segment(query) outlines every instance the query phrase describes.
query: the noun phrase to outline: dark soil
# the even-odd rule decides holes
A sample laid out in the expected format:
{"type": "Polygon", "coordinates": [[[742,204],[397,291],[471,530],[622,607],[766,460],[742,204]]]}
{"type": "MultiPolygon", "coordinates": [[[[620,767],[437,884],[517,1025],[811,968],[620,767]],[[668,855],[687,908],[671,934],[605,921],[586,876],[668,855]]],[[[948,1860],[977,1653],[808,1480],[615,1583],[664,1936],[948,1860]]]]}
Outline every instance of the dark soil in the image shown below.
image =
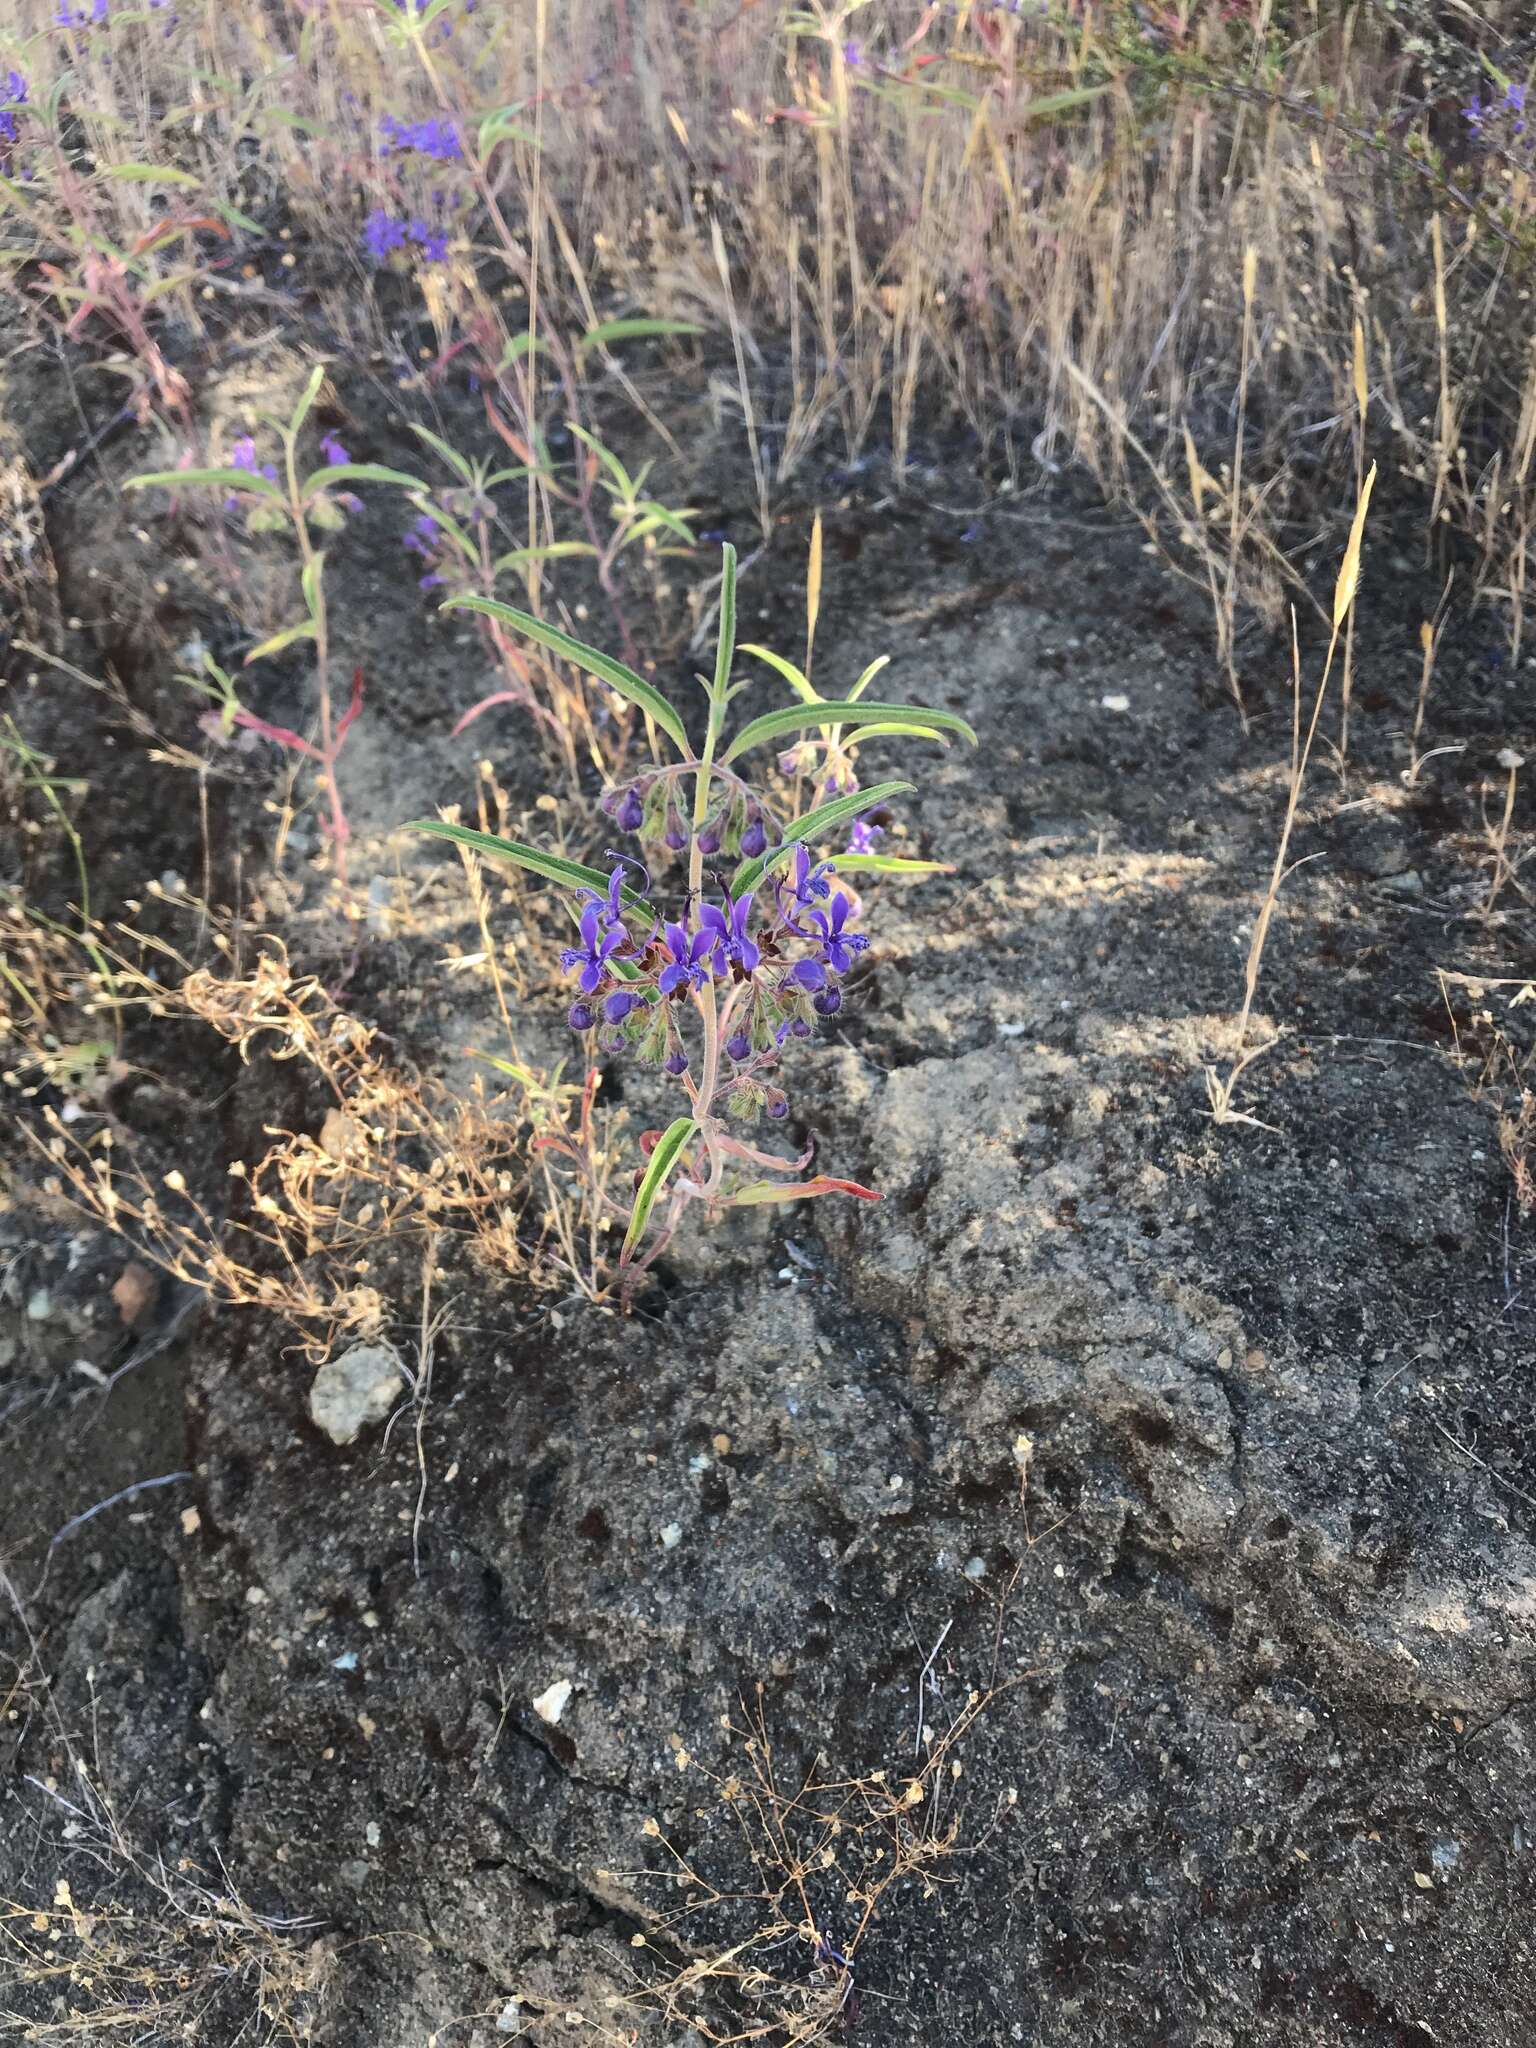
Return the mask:
{"type": "MultiPolygon", "coordinates": [[[[760,1715],[782,1779],[910,1778],[974,1691],[990,1697],[940,1772],[951,1854],[890,1890],[858,1947],[840,2038],[882,2043],[1487,2048],[1531,2040],[1536,1889],[1536,1418],[1528,1239],[1470,1070],[1456,1065],[1435,967],[1518,974],[1533,958],[1529,907],[1484,928],[1481,807],[1503,744],[1536,756],[1528,673],[1495,665],[1480,621],[1453,625],[1434,689],[1430,744],[1460,744],[1404,787],[1420,622],[1439,587],[1378,534],[1368,556],[1348,775],[1319,755],[1258,1000],[1285,1035],[1239,1088],[1252,1123],[1212,1124],[1202,1072],[1230,1061],[1246,948],[1277,840],[1291,727],[1288,649],[1250,642],[1248,735],[1225,702],[1201,608],[1124,523],[1057,488],[1001,499],[950,463],[895,489],[879,470],[804,478],[743,585],[743,636],[796,646],[810,511],[825,509],[828,569],[817,674],[844,678],[888,650],[893,691],[963,710],[983,747],[941,756],[905,812],[906,844],[955,872],[874,892],[856,1001],[789,1077],[797,1134],[815,1130],[822,1165],[878,1186],[880,1206],[816,1204],[680,1247],[628,1319],[490,1282],[448,1251],[430,1410],[340,1451],[308,1419],[309,1371],[283,1326],[164,1290],[149,1334],[126,1335],[108,1296],[126,1248],[48,1202],[17,1123],[5,1234],[5,1565],[52,1683],[12,1702],[0,1893],[27,1906],[128,1898],[136,1881],[70,1819],[67,1733],[141,1854],[215,1870],[259,1912],[313,1921],[331,1979],[302,2009],[331,2048],[531,2038],[701,2039],[623,1995],[749,1935],[773,1875],[710,1782],[748,1772],[739,1730],[760,1715]],[[665,1933],[686,1900],[649,1818],[722,1897],[665,1933]],[[561,1679],[575,1690],[556,1726],[531,1704],[561,1679]],[[96,1502],[177,1473],[78,1524],[96,1502]]],[[[538,763],[513,712],[446,736],[488,683],[474,635],[435,620],[398,565],[398,508],[371,509],[341,547],[343,628],[370,690],[344,770],[361,868],[448,903],[458,870],[392,829],[438,802],[469,802],[480,754],[531,804],[538,763]]],[[[200,743],[168,649],[229,632],[215,578],[179,558],[163,516],[116,499],[145,449],[113,445],[47,501],[72,655],[187,747],[200,743]]],[[[7,693],[18,721],[92,787],[81,824],[102,904],[167,871],[204,881],[198,790],[97,696],[51,673],[7,693]]],[[[263,1124],[320,1115],[291,1075],[145,1018],[111,1112],[148,1157],[217,1178],[263,1124]]],[[[495,1029],[483,991],[431,984],[436,942],[372,935],[325,965],[358,1010],[440,1070],[495,1029]]],[[[209,885],[222,902],[260,878],[278,775],[265,753],[215,763],[209,885]]],[[[749,547],[752,523],[702,415],[677,402],[704,457],[690,500],[749,547]]],[[[348,427],[360,459],[399,460],[408,443],[388,404],[360,390],[348,427]]],[[[191,2021],[131,2038],[224,2042],[251,2012],[228,1984],[191,2021]]],[[[833,1948],[855,1933],[836,1866],[807,1879],[810,1907],[833,1948]]],[[[33,1981],[0,2001],[59,2026],[94,1994],[33,1981]]],[[[282,900],[321,891],[318,839],[300,825],[282,900]]],[[[28,429],[41,473],[76,427],[37,398],[28,429]]],[[[790,1985],[816,1977],[811,1947],[790,1940],[772,1963],[790,1985]]],[[[407,1356],[419,1306],[404,1284],[391,1305],[407,1356]]],[[[526,1049],[561,1053],[553,995],[526,1049]]],[[[684,671],[683,622],[663,609],[656,628],[684,671]]],[[[773,2020],[767,1992],[738,2005],[735,2029],[773,2020]]]]}

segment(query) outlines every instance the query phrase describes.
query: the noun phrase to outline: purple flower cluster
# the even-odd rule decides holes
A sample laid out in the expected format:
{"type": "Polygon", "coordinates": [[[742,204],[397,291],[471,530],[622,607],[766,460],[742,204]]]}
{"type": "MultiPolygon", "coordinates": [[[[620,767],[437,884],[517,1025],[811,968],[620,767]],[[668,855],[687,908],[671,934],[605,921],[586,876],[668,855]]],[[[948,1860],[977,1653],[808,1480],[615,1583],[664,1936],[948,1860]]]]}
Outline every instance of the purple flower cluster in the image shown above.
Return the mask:
{"type": "Polygon", "coordinates": [[[13,144],[18,140],[18,126],[16,110],[28,102],[28,88],[25,78],[13,68],[0,83],[0,141],[13,144]]]}
{"type": "Polygon", "coordinates": [[[403,122],[388,114],[380,120],[381,151],[383,155],[416,153],[440,162],[457,162],[463,159],[463,150],[457,130],[449,121],[433,117],[416,123],[403,122]]]}
{"type": "Polygon", "coordinates": [[[364,225],[362,240],[367,252],[377,264],[383,265],[395,251],[413,244],[420,262],[432,263],[445,262],[448,254],[448,231],[420,217],[400,219],[383,209],[375,209],[364,225]]]}
{"type": "Polygon", "coordinates": [[[814,861],[803,845],[795,846],[790,876],[734,897],[729,891],[672,919],[656,918],[643,900],[650,884],[642,869],[637,891],[622,860],[612,871],[606,893],[588,892],[579,914],[580,942],[563,952],[561,966],[578,977],[579,996],[568,1012],[569,1025],[581,1033],[607,1025],[611,1050],[628,1047],[676,1077],[691,1070],[683,1026],[689,1001],[713,985],[723,1049],[730,1067],[717,1083],[733,1113],[787,1113],[785,1097],[764,1081],[788,1039],[810,1037],[816,1020],[838,1014],[844,998],[839,985],[869,941],[850,927],[858,912],[853,899],[835,884],[835,864],[814,861]],[[633,922],[650,917],[650,930],[636,937],[633,922]]]}
{"type": "Polygon", "coordinates": [[[1512,139],[1525,137],[1527,88],[1523,83],[1516,81],[1506,85],[1501,96],[1485,100],[1477,93],[1461,112],[1472,134],[1479,142],[1491,144],[1505,137],[1512,139]]]}
{"type": "Polygon", "coordinates": [[[437,519],[427,512],[421,512],[402,538],[402,545],[409,551],[419,555],[428,566],[427,572],[419,578],[419,587],[424,591],[442,587],[446,580],[436,567],[439,558],[442,529],[437,519]]]}

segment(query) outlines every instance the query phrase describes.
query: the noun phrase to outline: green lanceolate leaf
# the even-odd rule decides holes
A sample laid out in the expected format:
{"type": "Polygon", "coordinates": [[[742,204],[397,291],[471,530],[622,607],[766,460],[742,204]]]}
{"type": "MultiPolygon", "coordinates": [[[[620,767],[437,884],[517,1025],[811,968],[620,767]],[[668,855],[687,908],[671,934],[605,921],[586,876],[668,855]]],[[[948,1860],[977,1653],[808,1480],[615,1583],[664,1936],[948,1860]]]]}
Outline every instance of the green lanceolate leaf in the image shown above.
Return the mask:
{"type": "MultiPolygon", "coordinates": [[[[726,765],[753,746],[810,728],[826,728],[851,722],[847,703],[829,700],[816,706],[787,705],[753,720],[738,733],[721,759],[726,765]]],[[[956,733],[976,746],[978,738],[969,723],[958,715],[921,706],[878,703],[860,705],[858,715],[864,723],[900,722],[956,733]]]]}
{"type": "Polygon", "coordinates": [[[474,474],[470,463],[446,441],[419,423],[411,422],[412,431],[452,467],[463,483],[473,486],[474,474]]]}
{"type": "Polygon", "coordinates": [[[582,348],[605,348],[617,341],[675,336],[699,335],[703,330],[699,325],[686,321],[640,317],[617,319],[601,323],[586,331],[577,345],[582,348]]]}
{"type": "Polygon", "coordinates": [[[316,629],[312,620],[307,620],[284,629],[264,640],[250,650],[244,658],[244,665],[248,666],[255,661],[274,655],[301,641],[314,639],[316,629]]]}
{"type": "Polygon", "coordinates": [[[737,559],[735,547],[727,542],[722,546],[722,575],[714,685],[713,694],[717,704],[724,705],[735,651],[736,623],[736,589],[737,559]]]}
{"type": "Polygon", "coordinates": [[[280,500],[284,495],[276,484],[261,475],[232,467],[179,470],[141,474],[125,480],[123,489],[158,487],[178,489],[188,486],[215,486],[230,490],[257,494],[280,500]]]}
{"type": "Polygon", "coordinates": [[[626,1263],[643,1234],[653,1206],[684,1147],[697,1129],[695,1119],[685,1116],[675,1120],[661,1137],[652,1152],[634,1202],[621,1254],[621,1263],[626,1263]]]}
{"type": "Polygon", "coordinates": [[[945,736],[931,726],[897,721],[883,721],[861,726],[845,737],[844,746],[850,747],[881,735],[892,735],[925,738],[947,747],[949,743],[945,736]]]}
{"type": "Polygon", "coordinates": [[[866,687],[883,668],[888,665],[891,657],[883,654],[869,663],[848,693],[846,701],[851,703],[861,697],[866,687]]]}
{"type": "Polygon", "coordinates": [[[891,781],[839,797],[808,812],[785,827],[782,842],[739,866],[732,880],[731,895],[738,898],[752,891],[766,874],[788,857],[797,843],[819,837],[867,811],[904,794],[912,793],[914,785],[903,781],[891,781]]]}
{"type": "Polygon", "coordinates": [[[497,619],[604,682],[647,713],[686,756],[688,752],[687,732],[678,713],[658,690],[625,665],[523,611],[496,600],[467,594],[449,598],[441,609],[470,609],[497,619]]]}
{"type": "Polygon", "coordinates": [[[320,391],[325,375],[325,364],[317,363],[312,370],[289,423],[289,431],[296,438],[320,391]]]}
{"type": "Polygon", "coordinates": [[[125,162],[102,167],[96,174],[101,177],[119,181],[139,183],[164,183],[186,188],[196,188],[201,181],[197,176],[183,170],[146,162],[125,162]]]}
{"type": "Polygon", "coordinates": [[[598,550],[587,542],[561,541],[533,547],[512,550],[498,558],[493,565],[493,574],[499,575],[506,571],[525,567],[534,562],[583,556],[595,556],[598,550]]]}
{"type": "Polygon", "coordinates": [[[422,479],[386,466],[367,463],[343,463],[318,469],[305,479],[301,493],[306,499],[315,491],[326,486],[360,481],[392,485],[413,490],[425,490],[426,486],[422,479]]]}
{"type": "Polygon", "coordinates": [[[796,1201],[830,1193],[843,1193],[860,1200],[877,1201],[883,1199],[878,1192],[848,1180],[819,1174],[811,1180],[783,1182],[763,1181],[749,1184],[737,1190],[730,1200],[731,1207],[796,1201]]]}
{"type": "MultiPolygon", "coordinates": [[[[522,843],[441,820],[413,820],[405,828],[452,841],[482,855],[507,860],[559,886],[606,895],[610,879],[600,871],[522,843]]],[[[645,909],[644,899],[627,888],[621,890],[621,900],[630,908],[645,909]]]]}
{"type": "Polygon", "coordinates": [[[318,619],[319,614],[321,581],[324,573],[325,556],[322,550],[312,556],[301,573],[301,587],[312,621],[318,619]]]}
{"type": "Polygon", "coordinates": [[[856,871],[910,875],[948,873],[956,872],[953,865],[934,861],[876,854],[845,854],[834,855],[833,864],[838,873],[856,871]]]}
{"type": "Polygon", "coordinates": [[[804,702],[815,704],[821,701],[809,680],[798,667],[770,649],[754,643],[743,644],[740,651],[763,661],[776,670],[804,702]]]}

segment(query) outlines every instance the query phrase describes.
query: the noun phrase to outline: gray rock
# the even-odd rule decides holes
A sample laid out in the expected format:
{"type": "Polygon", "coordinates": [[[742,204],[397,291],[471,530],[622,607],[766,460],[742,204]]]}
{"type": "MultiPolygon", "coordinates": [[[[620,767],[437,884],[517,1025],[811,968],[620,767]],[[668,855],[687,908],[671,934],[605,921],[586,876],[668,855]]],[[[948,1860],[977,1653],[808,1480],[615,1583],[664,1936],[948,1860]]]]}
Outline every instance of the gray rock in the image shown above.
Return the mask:
{"type": "Polygon", "coordinates": [[[406,1381],[399,1356],[392,1345],[380,1343],[357,1344],[320,1366],[311,1388],[309,1404],[312,1421],[335,1443],[344,1446],[354,1442],[365,1428],[382,1421],[390,1414],[406,1381]]]}

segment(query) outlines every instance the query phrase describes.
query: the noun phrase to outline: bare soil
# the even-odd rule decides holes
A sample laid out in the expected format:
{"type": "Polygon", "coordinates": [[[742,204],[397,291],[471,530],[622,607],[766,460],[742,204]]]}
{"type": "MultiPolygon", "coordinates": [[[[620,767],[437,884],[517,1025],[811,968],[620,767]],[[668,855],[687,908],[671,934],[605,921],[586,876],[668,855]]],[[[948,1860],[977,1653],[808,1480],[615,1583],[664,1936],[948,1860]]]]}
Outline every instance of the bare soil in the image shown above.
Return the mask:
{"type": "MultiPolygon", "coordinates": [[[[126,1248],[47,1203],[17,1115],[4,1233],[3,1555],[53,1684],[10,1709],[0,1894],[23,1903],[126,1897],[134,1882],[68,1833],[66,1729],[145,1851],[217,1869],[261,1912],[312,1919],[331,1982],[306,2010],[327,2048],[499,2040],[576,2036],[701,2039],[640,2005],[604,2005],[663,1977],[670,1844],[701,1859],[719,1896],[672,1943],[677,1960],[745,1938],[765,1876],[704,1776],[742,1769],[738,1728],[760,1713],[784,1777],[906,1779],[974,1692],[993,1695],[954,1754],[937,1882],[895,1885],[860,1945],[839,2036],[873,2045],[1487,2048],[1530,2041],[1536,1892],[1536,1389],[1525,1273],[1536,1254],[1450,1030],[1433,969],[1530,970],[1530,909],[1481,926],[1481,792],[1507,742],[1536,758],[1529,675],[1495,663],[1478,620],[1452,624],[1429,721],[1444,754],[1404,787],[1420,621],[1441,578],[1398,557],[1386,522],[1369,549],[1348,775],[1320,755],[1264,972],[1258,1029],[1285,1028],[1238,1096],[1258,1123],[1213,1126],[1202,1070],[1230,1058],[1246,948],[1283,814],[1291,705],[1288,647],[1249,640],[1247,734],[1225,700],[1200,600],[1146,552],[1141,532],[1057,484],[1002,497],[940,443],[899,492],[880,464],[804,477],[743,584],[744,635],[795,648],[810,513],[825,511],[828,565],[817,674],[844,677],[889,651],[893,689],[965,712],[984,744],[940,757],[905,813],[905,849],[953,863],[953,874],[871,892],[872,947],[838,1026],[789,1076],[795,1134],[816,1133],[821,1163],[879,1187],[879,1206],[817,1204],[682,1246],[628,1319],[490,1281],[447,1249],[430,1409],[338,1450],[308,1420],[309,1371],[280,1325],[163,1291],[148,1332],[126,1333],[108,1295],[126,1248]],[[556,1726],[531,1704],[562,1678],[575,1689],[556,1726]],[[94,1503],[176,1473],[79,1523],[94,1503]]],[[[398,507],[371,506],[339,545],[336,608],[369,693],[344,770],[362,877],[399,874],[418,905],[457,901],[458,870],[394,828],[440,801],[470,802],[480,754],[531,805],[538,763],[514,712],[446,736],[489,681],[474,635],[436,619],[400,567],[398,507]]],[[[58,678],[17,675],[6,695],[20,726],[92,786],[78,817],[101,904],[172,872],[226,900],[260,881],[283,764],[269,752],[214,761],[206,843],[194,776],[153,759],[108,700],[58,678]]],[[[228,642],[216,579],[180,560],[163,516],[115,489],[145,458],[130,431],[46,497],[71,657],[196,751],[196,711],[167,652],[191,631],[228,642]]],[[[187,1026],[139,1021],[110,1107],[128,1144],[215,1181],[263,1127],[324,1114],[292,1070],[240,1063],[187,1026]]],[[[442,948],[421,926],[314,947],[347,1004],[440,1072],[495,1029],[483,990],[433,973],[442,948]]],[[[685,394],[670,423],[700,460],[678,492],[751,552],[750,482],[685,394]]],[[[43,381],[9,400],[44,475],[80,427],[43,381]]],[[[346,426],[358,459],[401,460],[400,400],[360,384],[346,426]]],[[[244,2009],[227,1985],[193,2023],[139,2039],[232,2040],[244,2009]]],[[[836,1867],[808,1880],[820,1931],[834,1947],[852,1933],[836,1867]]],[[[284,868],[283,900],[321,892],[323,852],[301,825],[284,868]]],[[[93,1994],[33,1981],[5,2001],[55,2025],[93,1994]]],[[[534,990],[527,1050],[562,1052],[555,994],[534,990]]],[[[655,628],[682,674],[686,620],[663,607],[655,628]]],[[[790,1943],[779,1973],[811,1981],[811,1947],[790,1943]]],[[[69,895],[54,845],[32,885],[69,895]]],[[[648,1110],[645,1086],[614,1073],[606,1093],[648,1110]]]]}

